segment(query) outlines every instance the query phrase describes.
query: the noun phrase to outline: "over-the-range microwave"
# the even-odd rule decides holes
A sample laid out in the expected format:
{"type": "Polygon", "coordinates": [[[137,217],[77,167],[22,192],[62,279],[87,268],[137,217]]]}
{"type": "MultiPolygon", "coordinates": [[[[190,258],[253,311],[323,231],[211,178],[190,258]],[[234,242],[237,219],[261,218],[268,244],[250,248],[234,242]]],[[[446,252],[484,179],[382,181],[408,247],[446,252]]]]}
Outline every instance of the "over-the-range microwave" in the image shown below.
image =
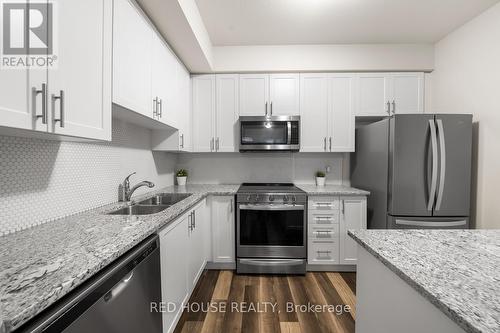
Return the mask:
{"type": "Polygon", "coordinates": [[[240,128],[240,143],[239,148],[240,152],[251,151],[299,151],[300,147],[299,137],[300,129],[300,116],[239,116],[240,128]]]}

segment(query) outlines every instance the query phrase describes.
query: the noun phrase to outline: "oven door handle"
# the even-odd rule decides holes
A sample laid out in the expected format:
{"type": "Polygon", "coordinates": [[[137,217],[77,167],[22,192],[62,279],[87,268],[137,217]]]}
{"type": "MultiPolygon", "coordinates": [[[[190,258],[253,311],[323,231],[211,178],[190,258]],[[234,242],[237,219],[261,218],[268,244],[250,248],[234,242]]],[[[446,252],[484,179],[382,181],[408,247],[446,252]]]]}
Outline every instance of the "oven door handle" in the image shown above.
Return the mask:
{"type": "Polygon", "coordinates": [[[242,264],[260,266],[282,266],[297,265],[301,265],[304,263],[304,259],[270,259],[264,260],[260,259],[239,259],[239,260],[242,264]]]}
{"type": "Polygon", "coordinates": [[[306,206],[302,205],[290,205],[286,204],[266,205],[265,205],[243,204],[240,204],[239,207],[240,210],[263,210],[267,211],[284,210],[304,210],[306,206]]]}

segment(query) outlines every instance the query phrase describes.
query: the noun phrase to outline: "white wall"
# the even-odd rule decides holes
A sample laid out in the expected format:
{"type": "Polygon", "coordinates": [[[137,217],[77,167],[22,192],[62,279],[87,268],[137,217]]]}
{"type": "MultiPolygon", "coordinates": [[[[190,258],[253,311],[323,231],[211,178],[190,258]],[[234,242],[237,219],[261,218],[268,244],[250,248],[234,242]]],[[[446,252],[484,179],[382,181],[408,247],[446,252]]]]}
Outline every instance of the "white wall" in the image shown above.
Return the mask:
{"type": "Polygon", "coordinates": [[[344,45],[293,45],[271,46],[226,46],[213,48],[213,71],[218,72],[292,71],[431,71],[434,67],[434,49],[432,44],[348,44],[344,45]]]}
{"type": "Polygon", "coordinates": [[[331,171],[327,176],[327,184],[349,184],[348,177],[348,159],[347,154],[286,153],[185,153],[178,156],[177,168],[186,168],[189,172],[188,183],[230,183],[253,182],[282,182],[315,183],[314,173],[318,170],[323,170],[327,166],[331,166],[331,171]]]}
{"type": "MultiPolygon", "coordinates": [[[[129,173],[135,171],[138,173],[130,179],[132,184],[142,180],[151,180],[159,188],[173,184],[175,163],[177,158],[175,154],[151,153],[150,134],[149,130],[113,119],[113,141],[109,143],[92,143],[64,142],[18,137],[0,136],[0,235],[20,230],[58,218],[117,201],[118,197],[118,186],[129,173]]],[[[137,190],[137,194],[156,189],[141,188],[137,190]]]]}
{"type": "Polygon", "coordinates": [[[498,192],[500,188],[500,35],[500,4],[497,4],[444,38],[435,45],[435,70],[432,75],[432,94],[431,103],[433,112],[458,113],[472,113],[476,122],[474,146],[475,150],[473,176],[473,188],[477,193],[477,200],[473,206],[476,216],[476,223],[478,228],[500,228],[500,206],[498,200],[498,192]]]}

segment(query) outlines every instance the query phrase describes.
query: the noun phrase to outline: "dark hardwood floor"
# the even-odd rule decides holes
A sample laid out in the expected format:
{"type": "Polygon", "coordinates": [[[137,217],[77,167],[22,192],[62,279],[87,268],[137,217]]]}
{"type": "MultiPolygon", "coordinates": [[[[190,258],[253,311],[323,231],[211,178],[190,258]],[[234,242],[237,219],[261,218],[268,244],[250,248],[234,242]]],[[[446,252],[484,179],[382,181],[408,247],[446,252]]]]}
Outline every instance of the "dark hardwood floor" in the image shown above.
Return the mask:
{"type": "Polygon", "coordinates": [[[176,328],[174,333],[208,332],[206,333],[219,332],[229,333],[236,332],[302,333],[332,332],[337,333],[354,332],[355,308],[355,273],[329,273],[320,272],[308,273],[304,276],[275,276],[237,275],[230,271],[205,270],[188,303],[176,328]]]}

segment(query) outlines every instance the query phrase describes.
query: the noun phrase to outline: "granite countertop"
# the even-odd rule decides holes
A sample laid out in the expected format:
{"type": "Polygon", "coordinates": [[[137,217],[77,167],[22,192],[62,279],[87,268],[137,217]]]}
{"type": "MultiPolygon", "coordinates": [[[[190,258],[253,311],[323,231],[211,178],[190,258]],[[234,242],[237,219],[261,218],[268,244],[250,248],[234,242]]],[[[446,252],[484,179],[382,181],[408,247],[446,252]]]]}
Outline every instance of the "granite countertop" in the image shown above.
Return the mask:
{"type": "Polygon", "coordinates": [[[145,239],[167,225],[208,195],[234,195],[240,185],[188,185],[184,187],[171,186],[133,199],[141,200],[152,196],[157,193],[194,193],[191,196],[157,214],[138,216],[104,215],[104,213],[123,207],[125,203],[116,203],[50,222],[25,230],[0,237],[0,316],[3,320],[0,324],[0,332],[9,332],[27,321],[145,239]]]}
{"type": "MultiPolygon", "coordinates": [[[[104,213],[124,207],[126,203],[115,203],[47,223],[22,231],[0,237],[0,333],[9,332],[23,324],[72,290],[148,237],[167,225],[208,195],[234,195],[241,185],[204,185],[188,184],[186,187],[170,186],[141,196],[133,197],[135,201],[143,200],[159,193],[193,193],[189,197],[159,213],[139,216],[108,215],[104,213]]],[[[309,195],[323,194],[334,195],[367,195],[367,192],[344,186],[326,186],[320,189],[314,185],[298,185],[309,195]]]]}
{"type": "Polygon", "coordinates": [[[467,332],[500,332],[500,230],[349,230],[349,235],[353,238],[364,248],[373,255],[437,307],[467,332]]]}
{"type": "Polygon", "coordinates": [[[295,185],[304,191],[310,196],[333,195],[339,195],[356,196],[360,195],[361,196],[366,196],[370,194],[370,192],[363,190],[343,185],[333,185],[317,186],[314,184],[297,184],[295,185]]]}

